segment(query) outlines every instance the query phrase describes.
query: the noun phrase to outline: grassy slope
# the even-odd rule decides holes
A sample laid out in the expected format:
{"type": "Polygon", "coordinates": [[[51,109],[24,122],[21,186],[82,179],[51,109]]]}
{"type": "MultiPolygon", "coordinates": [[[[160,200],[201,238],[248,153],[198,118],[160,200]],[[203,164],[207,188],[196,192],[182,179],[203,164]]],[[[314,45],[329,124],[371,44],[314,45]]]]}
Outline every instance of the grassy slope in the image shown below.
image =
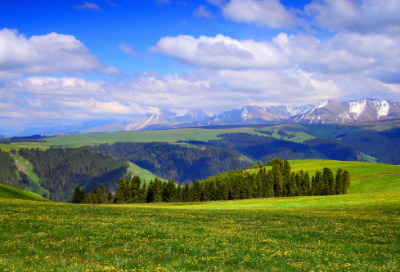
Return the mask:
{"type": "Polygon", "coordinates": [[[31,200],[34,201],[49,201],[49,200],[31,192],[26,191],[17,189],[4,185],[0,184],[0,198],[11,199],[31,200]]]}
{"type": "Polygon", "coordinates": [[[128,172],[132,173],[132,175],[138,176],[142,179],[141,180],[146,182],[147,183],[153,180],[153,182],[156,177],[161,180],[165,180],[157,176],[151,172],[147,170],[142,168],[135,164],[131,162],[128,162],[129,164],[128,172]]]}
{"type": "Polygon", "coordinates": [[[27,161],[27,160],[20,156],[16,154],[15,155],[11,155],[15,158],[15,163],[18,168],[18,170],[23,172],[30,178],[37,183],[39,183],[39,178],[33,171],[33,164],[27,161]]]}

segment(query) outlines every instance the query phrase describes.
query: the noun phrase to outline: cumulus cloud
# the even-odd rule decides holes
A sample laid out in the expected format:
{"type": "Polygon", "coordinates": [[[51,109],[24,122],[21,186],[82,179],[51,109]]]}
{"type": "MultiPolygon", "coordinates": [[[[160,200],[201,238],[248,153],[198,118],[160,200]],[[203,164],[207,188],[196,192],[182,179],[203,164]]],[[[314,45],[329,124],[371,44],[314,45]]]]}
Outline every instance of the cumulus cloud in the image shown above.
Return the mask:
{"type": "Polygon", "coordinates": [[[200,18],[202,17],[207,18],[213,18],[214,16],[207,8],[206,6],[200,5],[199,6],[194,12],[194,16],[200,18]]]}
{"type": "MultiPolygon", "coordinates": [[[[232,0],[225,5],[221,7],[223,14],[226,18],[236,22],[243,23],[254,23],[261,26],[265,26],[271,28],[280,28],[284,27],[293,28],[296,23],[295,17],[285,6],[281,4],[279,0],[232,0]]],[[[221,5],[221,1],[211,0],[211,2],[221,5]]]]}
{"type": "Polygon", "coordinates": [[[209,37],[201,36],[197,39],[191,36],[183,35],[175,37],[165,37],[159,40],[156,46],[150,48],[150,51],[164,53],[184,62],[199,66],[211,68],[228,68],[232,69],[237,68],[261,68],[280,69],[293,67],[293,65],[284,54],[280,52],[270,42],[256,42],[253,40],[237,40],[221,35],[214,37],[209,37]]]}
{"type": "Polygon", "coordinates": [[[365,33],[400,33],[400,2],[397,0],[387,0],[383,1],[379,0],[364,0],[360,1],[340,0],[317,0],[304,7],[304,11],[312,18],[314,18],[314,23],[326,29],[335,30],[356,32],[365,33]]]}
{"type": "Polygon", "coordinates": [[[78,9],[82,10],[89,9],[93,10],[102,11],[99,6],[98,7],[95,3],[89,2],[84,2],[84,4],[82,5],[74,5],[75,8],[78,9]]]}
{"type": "Polygon", "coordinates": [[[45,74],[68,73],[102,72],[114,74],[119,72],[115,68],[105,66],[78,40],[74,36],[58,34],[53,32],[46,35],[34,36],[28,38],[14,31],[8,29],[0,30],[0,72],[10,72],[24,74],[45,74]]]}

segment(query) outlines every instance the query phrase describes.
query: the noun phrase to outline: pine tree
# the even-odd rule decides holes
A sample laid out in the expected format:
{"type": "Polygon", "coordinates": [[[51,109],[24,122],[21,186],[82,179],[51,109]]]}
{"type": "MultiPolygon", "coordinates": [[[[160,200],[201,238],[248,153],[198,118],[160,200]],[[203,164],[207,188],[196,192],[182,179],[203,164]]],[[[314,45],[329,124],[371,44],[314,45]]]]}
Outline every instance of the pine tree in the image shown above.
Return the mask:
{"type": "Polygon", "coordinates": [[[97,194],[97,203],[102,204],[107,203],[106,187],[105,186],[103,182],[97,194]]]}
{"type": "Polygon", "coordinates": [[[113,200],[113,194],[111,190],[111,189],[110,187],[108,194],[107,199],[110,204],[113,200]]]}
{"type": "Polygon", "coordinates": [[[118,188],[115,197],[115,203],[126,203],[127,201],[126,197],[127,193],[126,194],[127,188],[125,179],[121,178],[119,181],[118,188]]]}
{"type": "Polygon", "coordinates": [[[160,203],[162,202],[163,190],[163,185],[161,181],[161,180],[156,177],[154,182],[153,191],[154,197],[153,202],[156,203],[160,203]]]}
{"type": "Polygon", "coordinates": [[[84,189],[81,189],[80,196],[80,203],[85,203],[86,198],[86,194],[84,189]]]}
{"type": "Polygon", "coordinates": [[[339,168],[338,170],[337,168],[336,177],[336,194],[343,194],[343,173],[341,168],[339,168]]]}
{"type": "Polygon", "coordinates": [[[344,194],[347,194],[348,193],[348,189],[350,186],[350,175],[348,171],[346,169],[343,173],[343,188],[344,194]]]}
{"type": "Polygon", "coordinates": [[[147,198],[147,203],[152,203],[154,200],[154,184],[153,180],[151,180],[147,189],[147,195],[146,200],[147,198]]]}
{"type": "Polygon", "coordinates": [[[176,190],[176,196],[175,201],[178,202],[182,202],[182,188],[180,183],[179,183],[176,190]]]}
{"type": "Polygon", "coordinates": [[[190,200],[190,191],[188,183],[185,183],[185,185],[183,195],[183,201],[185,202],[189,202],[190,200]]]}
{"type": "Polygon", "coordinates": [[[277,197],[281,197],[283,192],[283,177],[280,170],[278,165],[274,165],[272,169],[273,174],[274,178],[274,186],[275,196],[277,197]]]}
{"type": "Polygon", "coordinates": [[[193,200],[194,202],[198,202],[201,201],[201,186],[199,181],[194,180],[193,183],[193,200]]]}
{"type": "Polygon", "coordinates": [[[73,203],[78,204],[76,203],[81,203],[81,191],[79,187],[80,186],[77,186],[74,192],[72,202],[73,203]]]}

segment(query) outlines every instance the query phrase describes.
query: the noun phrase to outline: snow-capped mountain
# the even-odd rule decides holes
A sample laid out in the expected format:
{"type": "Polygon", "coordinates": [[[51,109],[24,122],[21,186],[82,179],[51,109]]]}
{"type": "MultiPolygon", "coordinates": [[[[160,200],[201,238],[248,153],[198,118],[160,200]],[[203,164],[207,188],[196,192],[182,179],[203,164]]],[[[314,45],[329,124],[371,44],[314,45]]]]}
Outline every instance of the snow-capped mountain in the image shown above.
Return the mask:
{"type": "Polygon", "coordinates": [[[18,136],[24,136],[36,134],[61,134],[90,133],[160,129],[216,125],[243,124],[261,123],[265,124],[294,122],[298,123],[319,124],[338,123],[359,122],[400,118],[400,102],[391,102],[386,100],[364,99],[358,101],[338,102],[330,100],[322,101],[314,105],[306,105],[300,106],[286,105],[263,107],[252,105],[245,106],[241,108],[223,112],[218,110],[192,110],[182,116],[177,116],[174,112],[163,111],[145,116],[136,120],[128,119],[122,119],[98,120],[85,122],[77,125],[61,125],[54,127],[31,128],[18,134],[18,136]]]}
{"type": "Polygon", "coordinates": [[[317,104],[298,114],[293,116],[286,121],[290,122],[307,123],[311,124],[318,123],[326,124],[331,123],[339,123],[358,122],[378,120],[393,119],[400,118],[400,103],[383,100],[367,99],[364,99],[356,101],[341,102],[341,103],[329,100],[317,103],[317,104]]]}

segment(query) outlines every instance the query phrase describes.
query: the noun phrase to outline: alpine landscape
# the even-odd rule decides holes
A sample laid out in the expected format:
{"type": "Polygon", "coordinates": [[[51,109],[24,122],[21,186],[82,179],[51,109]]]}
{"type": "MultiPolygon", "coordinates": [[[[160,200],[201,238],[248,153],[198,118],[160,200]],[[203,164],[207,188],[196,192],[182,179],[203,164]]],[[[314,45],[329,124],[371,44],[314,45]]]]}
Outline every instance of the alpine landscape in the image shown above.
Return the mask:
{"type": "Polygon", "coordinates": [[[369,0],[218,0],[80,1],[76,0],[36,2],[17,0],[0,3],[0,56],[0,271],[353,271],[400,271],[400,2],[369,0]]]}

